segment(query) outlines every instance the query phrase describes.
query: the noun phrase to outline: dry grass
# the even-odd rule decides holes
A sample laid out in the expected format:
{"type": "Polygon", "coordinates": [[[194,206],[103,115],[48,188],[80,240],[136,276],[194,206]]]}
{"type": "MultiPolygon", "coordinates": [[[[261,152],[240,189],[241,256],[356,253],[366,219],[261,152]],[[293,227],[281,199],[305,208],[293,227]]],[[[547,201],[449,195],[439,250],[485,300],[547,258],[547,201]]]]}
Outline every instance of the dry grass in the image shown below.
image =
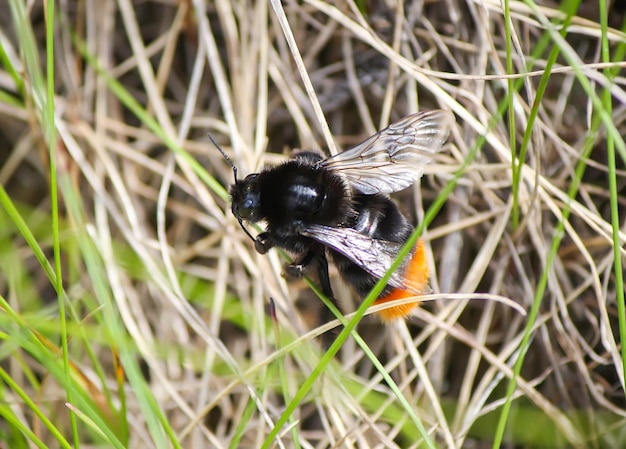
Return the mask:
{"type": "MultiPolygon", "coordinates": [[[[511,67],[508,71],[503,4],[493,1],[369,2],[363,15],[352,2],[293,1],[143,2],[111,2],[61,2],[56,18],[55,51],[57,158],[61,208],[61,246],[69,329],[59,328],[57,299],[47,275],[15,229],[15,221],[3,215],[5,247],[1,255],[0,290],[14,313],[0,320],[5,339],[15,338],[15,329],[37,331],[60,347],[59,332],[70,335],[68,359],[93,382],[88,392],[123,445],[130,447],[261,447],[277,422],[288,421],[267,444],[277,447],[487,447],[496,435],[499,416],[508,419],[505,441],[525,447],[622,447],[626,409],[619,323],[622,282],[616,277],[615,248],[625,261],[626,97],[623,63],[601,64],[602,32],[594,2],[585,2],[562,40],[546,24],[561,23],[565,16],[552,6],[511,1],[511,67]],[[294,147],[346,148],[412,111],[436,108],[453,110],[458,120],[448,143],[419,186],[396,196],[405,211],[425,225],[432,287],[440,300],[426,303],[410,321],[386,327],[367,316],[357,330],[372,352],[350,337],[335,357],[325,361],[317,324],[322,305],[306,283],[283,280],[281,254],[258,255],[230,213],[225,193],[233,172],[206,138],[210,131],[245,174],[284,159],[285,150],[294,147]],[[617,149],[616,199],[620,232],[612,236],[608,164],[613,144],[617,149]],[[610,86],[613,106],[603,124],[584,83],[596,93],[610,86]],[[110,348],[119,354],[125,378],[116,378],[110,348]],[[526,150],[517,179],[511,159],[526,150]],[[519,360],[513,399],[505,394],[519,360]],[[276,302],[276,322],[267,314],[270,297],[276,302]],[[529,315],[494,299],[504,298],[520,305],[529,315]],[[513,114],[497,114],[509,98],[513,114]],[[553,66],[548,53],[559,46],[561,50],[553,66]],[[546,67],[552,71],[544,86],[540,83],[546,67]],[[290,416],[281,415],[295,396],[290,416]],[[618,76],[608,82],[608,66],[618,76]]],[[[52,241],[45,117],[31,69],[21,63],[26,42],[18,37],[19,22],[2,5],[2,46],[26,83],[20,92],[6,63],[0,74],[1,183],[52,262],[52,241]]],[[[62,408],[68,389],[22,338],[3,352],[3,368],[37,403],[67,439],[71,430],[62,408]]],[[[61,445],[51,430],[44,428],[14,387],[1,393],[17,420],[53,448],[61,445]]],[[[606,39],[611,56],[624,54],[624,12],[614,5],[606,39]]],[[[43,68],[45,32],[42,6],[36,2],[27,13],[43,68]]],[[[84,443],[102,441],[81,416],[75,435],[84,443]]],[[[356,306],[331,273],[347,312],[356,306]]],[[[4,423],[0,428],[8,436],[13,426],[4,423]]]]}

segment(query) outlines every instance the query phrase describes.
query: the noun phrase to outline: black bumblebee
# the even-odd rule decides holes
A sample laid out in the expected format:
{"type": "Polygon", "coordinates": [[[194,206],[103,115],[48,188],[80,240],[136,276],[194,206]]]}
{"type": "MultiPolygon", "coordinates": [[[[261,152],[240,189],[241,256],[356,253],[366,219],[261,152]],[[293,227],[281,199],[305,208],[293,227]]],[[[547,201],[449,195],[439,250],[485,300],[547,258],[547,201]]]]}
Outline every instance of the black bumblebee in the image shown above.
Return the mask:
{"type": "MultiPolygon", "coordinates": [[[[312,267],[316,267],[323,293],[331,299],[333,294],[329,278],[327,256],[331,258],[345,282],[362,298],[389,269],[414,228],[387,194],[405,189],[414,183],[423,173],[423,168],[446,141],[455,118],[451,111],[435,110],[411,115],[372,136],[357,146],[330,158],[317,151],[297,151],[292,159],[280,165],[249,175],[243,180],[237,179],[237,170],[225,153],[219,149],[234,169],[235,182],[230,189],[233,213],[246,233],[255,243],[256,250],[263,254],[273,247],[283,248],[294,255],[296,260],[285,269],[290,276],[301,276],[312,267]],[[254,239],[242,221],[255,222],[265,221],[267,228],[254,239]]],[[[393,275],[375,303],[381,303],[423,294],[428,282],[428,268],[421,239],[410,255],[393,275]]],[[[418,303],[388,307],[379,313],[384,321],[407,316],[418,303]]]]}

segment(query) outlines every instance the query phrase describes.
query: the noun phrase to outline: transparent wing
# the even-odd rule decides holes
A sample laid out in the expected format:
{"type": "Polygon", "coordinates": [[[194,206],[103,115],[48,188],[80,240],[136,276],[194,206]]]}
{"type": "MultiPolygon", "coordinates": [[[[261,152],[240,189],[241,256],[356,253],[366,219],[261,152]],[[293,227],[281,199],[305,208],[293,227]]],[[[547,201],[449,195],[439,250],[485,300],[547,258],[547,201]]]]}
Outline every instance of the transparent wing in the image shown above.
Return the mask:
{"type": "Polygon", "coordinates": [[[430,162],[434,153],[438,152],[448,137],[455,120],[453,113],[446,110],[434,110],[413,114],[389,126],[353,148],[322,161],[319,165],[342,174],[354,188],[365,194],[388,193],[402,190],[413,184],[423,173],[423,167],[430,162]]]}
{"type": "MultiPolygon", "coordinates": [[[[309,225],[301,234],[311,238],[331,248],[347,257],[359,266],[377,278],[382,278],[390,268],[403,245],[389,241],[373,239],[350,228],[339,228],[320,225],[309,225]]],[[[412,286],[410,280],[406,280],[402,274],[402,264],[400,268],[391,274],[388,285],[417,294],[423,293],[423,286],[412,286]]]]}

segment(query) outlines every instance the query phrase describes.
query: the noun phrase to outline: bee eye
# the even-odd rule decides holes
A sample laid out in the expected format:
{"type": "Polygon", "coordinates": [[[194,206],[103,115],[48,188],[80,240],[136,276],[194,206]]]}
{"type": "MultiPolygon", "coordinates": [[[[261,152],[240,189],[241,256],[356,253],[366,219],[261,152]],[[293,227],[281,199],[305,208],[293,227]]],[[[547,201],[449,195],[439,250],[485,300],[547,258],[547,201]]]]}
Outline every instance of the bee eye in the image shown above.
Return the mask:
{"type": "Polygon", "coordinates": [[[244,187],[242,194],[239,200],[233,203],[233,211],[237,217],[249,221],[259,221],[259,216],[258,218],[260,198],[258,190],[255,183],[250,183],[244,187]]]}
{"type": "Polygon", "coordinates": [[[239,217],[243,219],[247,219],[251,216],[253,212],[255,207],[254,202],[251,198],[248,198],[242,202],[239,206],[238,209],[238,213],[239,217]]]}

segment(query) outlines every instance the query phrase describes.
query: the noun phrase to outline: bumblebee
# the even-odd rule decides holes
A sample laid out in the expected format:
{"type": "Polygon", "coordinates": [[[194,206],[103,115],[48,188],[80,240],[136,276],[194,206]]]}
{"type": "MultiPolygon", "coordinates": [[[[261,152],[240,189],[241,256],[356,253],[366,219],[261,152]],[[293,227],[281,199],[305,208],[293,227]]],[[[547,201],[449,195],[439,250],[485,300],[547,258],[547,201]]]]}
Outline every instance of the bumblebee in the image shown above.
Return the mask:
{"type": "MultiPolygon", "coordinates": [[[[451,111],[433,110],[410,115],[375,134],[353,148],[328,158],[318,151],[299,151],[288,161],[238,180],[236,167],[220,148],[223,155],[233,168],[235,181],[230,190],[232,212],[245,232],[254,241],[256,250],[262,255],[274,247],[280,247],[294,255],[295,261],[285,267],[286,274],[299,277],[315,267],[324,295],[334,299],[328,272],[328,259],[334,263],[343,279],[360,298],[364,298],[389,269],[415,228],[387,195],[410,187],[422,176],[424,167],[441,148],[448,137],[455,120],[451,111]],[[244,222],[265,222],[265,230],[255,237],[244,227],[244,222]]],[[[423,243],[420,239],[409,255],[392,275],[374,304],[386,303],[423,294],[428,287],[428,268],[423,243]]],[[[406,317],[420,302],[387,307],[378,314],[384,322],[406,317]]]]}

